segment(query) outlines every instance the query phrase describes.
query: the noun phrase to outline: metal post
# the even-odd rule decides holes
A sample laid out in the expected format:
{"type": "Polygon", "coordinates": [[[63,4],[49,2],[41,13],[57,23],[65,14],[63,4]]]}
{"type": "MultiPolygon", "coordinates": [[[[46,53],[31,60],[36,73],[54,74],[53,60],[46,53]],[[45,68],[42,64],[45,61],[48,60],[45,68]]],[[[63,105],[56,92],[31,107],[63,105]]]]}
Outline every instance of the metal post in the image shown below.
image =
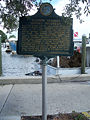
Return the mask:
{"type": "Polygon", "coordinates": [[[47,120],[47,70],[46,59],[42,60],[42,120],[47,120]]]}
{"type": "Polygon", "coordinates": [[[61,67],[60,66],[59,61],[60,63],[59,59],[59,56],[57,56],[57,68],[61,67]]]}
{"type": "Polygon", "coordinates": [[[82,59],[81,70],[81,74],[85,74],[85,70],[86,62],[86,36],[84,34],[82,37],[82,59]]]}
{"type": "Polygon", "coordinates": [[[59,62],[60,64],[59,56],[57,56],[57,75],[59,75],[59,69],[60,65],[59,62]]]}
{"type": "Polygon", "coordinates": [[[2,57],[1,44],[1,34],[0,36],[0,77],[2,74],[2,57]]]}

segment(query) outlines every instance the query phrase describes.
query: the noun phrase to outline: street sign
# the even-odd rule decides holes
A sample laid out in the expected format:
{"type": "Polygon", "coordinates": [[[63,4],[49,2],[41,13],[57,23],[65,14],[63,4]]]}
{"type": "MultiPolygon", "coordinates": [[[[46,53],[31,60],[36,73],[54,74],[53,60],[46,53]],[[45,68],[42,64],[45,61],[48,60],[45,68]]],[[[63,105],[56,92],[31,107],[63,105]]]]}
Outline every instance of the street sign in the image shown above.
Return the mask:
{"type": "Polygon", "coordinates": [[[65,22],[69,19],[57,15],[54,11],[53,7],[48,3],[44,4],[42,4],[40,8],[36,14],[32,16],[22,17],[20,19],[19,24],[18,37],[17,48],[17,52],[18,54],[27,55],[32,55],[36,56],[41,57],[45,56],[48,57],[48,58],[58,56],[56,55],[63,56],[71,56],[73,53],[73,36],[72,23],[72,19],[70,19],[70,24],[68,24],[65,22]]]}

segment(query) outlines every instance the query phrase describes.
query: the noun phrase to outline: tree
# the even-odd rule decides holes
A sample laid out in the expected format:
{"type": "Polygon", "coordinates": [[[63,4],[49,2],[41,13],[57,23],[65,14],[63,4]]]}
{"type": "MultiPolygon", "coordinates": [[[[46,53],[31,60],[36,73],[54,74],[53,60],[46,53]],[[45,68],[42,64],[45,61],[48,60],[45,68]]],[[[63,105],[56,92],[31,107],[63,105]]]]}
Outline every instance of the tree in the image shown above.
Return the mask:
{"type": "Polygon", "coordinates": [[[4,32],[0,30],[1,40],[2,43],[4,43],[7,38],[7,36],[4,32]]]}
{"type": "MultiPolygon", "coordinates": [[[[40,1],[38,4],[36,0],[0,0],[0,18],[2,19],[0,19],[4,24],[4,28],[5,28],[9,31],[14,30],[18,27],[18,23],[19,17],[24,16],[30,15],[29,14],[29,13],[31,9],[34,6],[32,5],[36,5],[36,6],[41,4],[41,0],[40,1]]],[[[78,19],[79,18],[80,20],[81,13],[81,9],[82,9],[80,5],[80,1],[81,2],[85,5],[84,12],[84,14],[88,15],[90,12],[90,8],[89,10],[90,4],[89,5],[90,1],[90,0],[71,0],[71,3],[65,6],[65,13],[63,15],[65,16],[72,17],[72,13],[73,15],[74,11],[78,19]]]]}
{"type": "Polygon", "coordinates": [[[62,14],[67,17],[72,17],[73,14],[77,15],[76,16],[80,21],[81,24],[83,21],[81,18],[81,15],[84,14],[87,16],[90,14],[90,0],[71,0],[71,3],[66,5],[64,10],[66,11],[62,14]],[[81,1],[84,5],[84,10],[80,5],[81,1]],[[82,12],[83,12],[83,13],[82,14],[82,12]]]}
{"type": "Polygon", "coordinates": [[[33,5],[34,1],[35,0],[0,0],[0,17],[2,22],[4,22],[4,29],[5,27],[8,31],[15,30],[18,26],[18,19],[19,17],[28,15],[28,13],[31,9],[33,5]]]}

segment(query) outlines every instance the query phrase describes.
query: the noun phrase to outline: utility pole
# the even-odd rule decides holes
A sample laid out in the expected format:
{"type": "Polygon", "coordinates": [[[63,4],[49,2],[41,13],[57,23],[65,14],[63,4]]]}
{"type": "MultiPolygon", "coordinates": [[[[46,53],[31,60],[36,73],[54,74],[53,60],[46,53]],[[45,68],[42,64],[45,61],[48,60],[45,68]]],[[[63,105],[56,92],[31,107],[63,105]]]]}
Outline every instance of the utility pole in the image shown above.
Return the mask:
{"type": "Polygon", "coordinates": [[[85,74],[85,70],[86,62],[86,36],[84,34],[82,37],[82,57],[81,70],[81,74],[85,74]]]}
{"type": "Polygon", "coordinates": [[[0,77],[2,74],[2,57],[1,44],[1,34],[0,36],[0,77]]]}

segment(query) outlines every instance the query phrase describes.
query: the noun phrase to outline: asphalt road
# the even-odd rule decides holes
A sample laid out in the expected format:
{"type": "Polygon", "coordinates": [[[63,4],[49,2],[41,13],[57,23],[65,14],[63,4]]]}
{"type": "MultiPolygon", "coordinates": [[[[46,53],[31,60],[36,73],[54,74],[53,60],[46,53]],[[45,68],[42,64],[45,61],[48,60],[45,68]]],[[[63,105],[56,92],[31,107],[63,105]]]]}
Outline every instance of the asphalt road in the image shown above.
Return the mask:
{"type": "MultiPolygon", "coordinates": [[[[3,116],[7,118],[7,116],[15,116],[19,117],[25,115],[25,116],[30,115],[28,116],[35,115],[41,115],[42,113],[42,85],[40,84],[16,84],[14,85],[8,85],[0,86],[0,118],[4,117],[3,116]]],[[[69,82],[67,83],[56,83],[48,84],[47,87],[47,110],[48,114],[63,113],[68,113],[73,111],[80,112],[86,111],[90,111],[90,83],[85,82],[85,83],[74,82],[70,83],[69,82]]],[[[4,120],[5,119],[0,119],[0,120],[4,120]]]]}

